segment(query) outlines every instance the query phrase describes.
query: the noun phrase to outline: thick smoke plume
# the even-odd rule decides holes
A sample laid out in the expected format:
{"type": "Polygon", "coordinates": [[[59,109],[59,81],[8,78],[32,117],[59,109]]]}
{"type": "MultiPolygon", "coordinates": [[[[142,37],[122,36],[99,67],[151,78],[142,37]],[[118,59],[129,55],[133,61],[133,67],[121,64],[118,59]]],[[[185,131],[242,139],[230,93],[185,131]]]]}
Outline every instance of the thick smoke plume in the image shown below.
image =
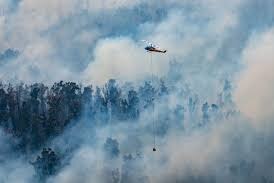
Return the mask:
{"type": "Polygon", "coordinates": [[[274,0],[234,0],[230,1],[202,0],[187,1],[183,0],[131,0],[58,0],[0,0],[0,179],[0,183],[19,183],[42,182],[46,183],[103,182],[123,183],[200,182],[240,182],[263,183],[274,182],[274,151],[273,147],[274,117],[274,73],[274,0]],[[152,54],[152,68],[150,64],[151,55],[144,50],[143,39],[148,40],[168,50],[166,55],[152,54]],[[152,151],[155,136],[157,152],[152,151]]]}

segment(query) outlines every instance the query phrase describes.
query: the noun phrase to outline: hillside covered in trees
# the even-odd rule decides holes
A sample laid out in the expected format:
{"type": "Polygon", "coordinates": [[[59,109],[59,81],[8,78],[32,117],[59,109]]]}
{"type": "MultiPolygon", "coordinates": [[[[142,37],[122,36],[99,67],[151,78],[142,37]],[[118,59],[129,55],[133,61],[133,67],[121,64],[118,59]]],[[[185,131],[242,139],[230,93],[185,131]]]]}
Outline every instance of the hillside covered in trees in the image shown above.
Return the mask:
{"type": "MultiPolygon", "coordinates": [[[[119,86],[115,80],[109,80],[103,88],[89,86],[83,87],[75,82],[59,82],[49,86],[39,83],[31,85],[19,84],[21,85],[0,85],[0,125],[5,132],[20,140],[19,145],[21,151],[31,151],[42,147],[48,140],[61,134],[69,124],[76,123],[83,116],[87,117],[89,123],[100,126],[107,125],[111,120],[114,122],[126,122],[137,123],[141,112],[152,106],[155,100],[159,101],[168,95],[168,89],[162,80],[159,80],[159,85],[156,87],[152,86],[150,82],[146,82],[138,88],[123,86],[119,86]]],[[[216,104],[209,104],[205,101],[202,106],[197,106],[198,98],[194,96],[186,99],[188,102],[187,106],[177,106],[174,113],[183,120],[186,111],[193,113],[200,109],[202,118],[201,121],[207,122],[210,118],[209,113],[217,113],[220,107],[216,104]]],[[[226,100],[230,102],[230,94],[225,94],[219,101],[221,106],[225,104],[220,100],[226,100]]],[[[224,87],[224,91],[229,92],[231,86],[227,81],[224,87]]]]}
{"type": "MultiPolygon", "coordinates": [[[[201,103],[196,95],[185,89],[180,92],[185,98],[181,105],[177,105],[173,108],[166,108],[166,104],[169,100],[171,89],[166,86],[164,80],[157,80],[153,86],[150,82],[146,82],[138,87],[134,87],[130,84],[119,85],[115,80],[111,79],[102,87],[85,86],[72,82],[65,82],[61,81],[50,86],[39,83],[28,85],[22,83],[18,85],[4,84],[0,84],[0,125],[6,135],[11,136],[14,141],[12,148],[18,152],[28,155],[43,149],[40,155],[31,163],[42,181],[58,172],[60,168],[65,166],[65,160],[73,152],[59,153],[46,148],[52,141],[60,136],[67,130],[74,127],[84,119],[92,128],[103,128],[111,125],[128,124],[132,126],[141,124],[143,119],[143,115],[148,112],[152,114],[153,110],[161,110],[161,113],[157,113],[156,121],[157,125],[155,135],[164,139],[170,128],[175,127],[183,131],[189,127],[184,122],[190,119],[194,120],[191,128],[198,128],[205,125],[211,121],[217,119],[223,119],[228,118],[236,112],[231,109],[232,103],[230,94],[231,88],[230,82],[226,81],[223,89],[220,93],[218,103],[210,104],[206,101],[201,103]],[[165,109],[157,107],[162,105],[165,109]]],[[[105,141],[103,150],[107,159],[117,159],[120,155],[119,143],[115,138],[109,137],[105,141]]],[[[123,154],[125,163],[132,163],[142,156],[139,151],[135,156],[131,154],[123,154]]],[[[149,133],[152,138],[154,132],[152,128],[153,123],[151,117],[145,120],[149,120],[148,126],[141,127],[149,133]]],[[[119,168],[112,172],[114,174],[112,178],[120,179],[119,168]]],[[[135,180],[134,176],[127,173],[124,172],[124,179],[135,180]]],[[[90,134],[95,133],[91,129],[90,134]]],[[[134,165],[124,165],[127,166],[136,166],[134,165]]],[[[121,182],[129,182],[125,180],[121,182]]]]}
{"type": "Polygon", "coordinates": [[[101,126],[108,123],[110,117],[115,121],[134,121],[138,120],[140,112],[151,105],[154,99],[167,94],[168,90],[162,81],[160,88],[156,89],[151,86],[148,82],[136,90],[132,88],[124,89],[119,87],[114,80],[110,80],[103,88],[89,86],[83,87],[78,84],[71,82],[59,82],[50,87],[44,85],[40,83],[29,85],[22,84],[14,86],[0,84],[0,125],[6,133],[10,134],[16,138],[20,139],[20,149],[25,151],[40,148],[49,139],[62,133],[69,123],[76,123],[82,115],[87,115],[90,123],[101,126]]]}

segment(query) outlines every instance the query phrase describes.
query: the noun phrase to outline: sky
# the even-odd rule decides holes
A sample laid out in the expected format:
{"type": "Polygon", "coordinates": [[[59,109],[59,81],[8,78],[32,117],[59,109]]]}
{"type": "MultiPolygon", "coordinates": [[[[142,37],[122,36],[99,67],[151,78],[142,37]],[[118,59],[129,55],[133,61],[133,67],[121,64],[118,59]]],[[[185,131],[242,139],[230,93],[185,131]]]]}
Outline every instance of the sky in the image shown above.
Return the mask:
{"type": "MultiPolygon", "coordinates": [[[[186,176],[182,172],[189,172],[191,167],[202,175],[219,173],[221,179],[230,175],[218,172],[218,168],[226,162],[220,156],[228,154],[228,161],[238,161],[241,157],[241,153],[253,159],[261,152],[258,148],[252,153],[246,148],[260,136],[265,137],[265,142],[257,147],[265,148],[271,145],[274,117],[274,51],[274,0],[191,0],[103,0],[0,0],[0,81],[15,83],[23,82],[28,83],[41,82],[49,84],[62,80],[79,82],[84,84],[103,85],[108,79],[113,78],[122,83],[126,82],[139,83],[149,78],[152,73],[159,77],[170,78],[172,73],[170,63],[174,61],[179,63],[180,80],[175,84],[177,89],[181,89],[185,83],[203,99],[215,102],[225,80],[231,81],[233,86],[232,96],[236,108],[241,114],[241,118],[215,127],[205,132],[198,132],[186,137],[181,137],[182,141],[174,144],[175,135],[169,135],[166,140],[168,145],[163,149],[163,153],[148,161],[157,168],[161,164],[162,158],[169,154],[167,166],[169,171],[155,170],[150,165],[147,171],[151,173],[151,182],[169,182],[175,173],[180,177],[186,176]],[[152,71],[149,64],[150,56],[144,49],[143,39],[148,40],[167,50],[167,54],[152,54],[153,66],[152,71]],[[233,139],[238,137],[227,138],[228,134],[234,134],[235,127],[242,138],[241,143],[235,145],[233,139]],[[240,153],[230,150],[232,148],[238,149],[240,153]],[[159,172],[165,176],[158,176],[159,172]]],[[[90,167],[85,162],[93,163],[97,159],[91,155],[86,156],[84,152],[92,152],[92,154],[100,154],[99,150],[92,148],[88,145],[84,145],[74,156],[71,163],[53,182],[73,182],[77,181],[86,182],[92,176],[82,172],[77,167],[90,167]],[[83,175],[80,180],[78,175],[83,175]]],[[[272,150],[268,150],[259,163],[258,174],[265,167],[271,169],[269,165],[263,166],[263,161],[272,160],[272,150]]],[[[172,102],[179,94],[175,92],[169,97],[172,102]]],[[[19,167],[24,166],[24,162],[19,161],[14,166],[19,167]]],[[[0,133],[1,140],[6,143],[6,139],[0,133]]],[[[122,128],[118,133],[126,133],[122,128]]],[[[22,177],[22,182],[28,179],[22,177]]],[[[238,182],[244,181],[238,178],[238,182]]]]}

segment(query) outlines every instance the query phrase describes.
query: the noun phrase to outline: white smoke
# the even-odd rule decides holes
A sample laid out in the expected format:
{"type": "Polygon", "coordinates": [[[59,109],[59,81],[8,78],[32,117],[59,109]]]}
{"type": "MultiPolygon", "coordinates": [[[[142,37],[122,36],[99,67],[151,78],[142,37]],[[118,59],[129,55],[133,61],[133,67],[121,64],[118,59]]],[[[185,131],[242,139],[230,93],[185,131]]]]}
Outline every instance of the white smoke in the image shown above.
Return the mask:
{"type": "MultiPolygon", "coordinates": [[[[253,124],[258,125],[273,121],[274,104],[273,99],[274,87],[273,66],[274,32],[263,20],[257,22],[254,18],[270,4],[259,1],[226,1],[208,0],[196,1],[164,0],[147,2],[135,0],[131,1],[64,0],[58,1],[25,0],[19,1],[15,8],[6,1],[0,0],[0,6],[7,9],[6,13],[0,16],[0,54],[9,48],[17,49],[20,53],[19,57],[0,66],[0,79],[16,82],[20,80],[27,82],[43,82],[50,83],[61,80],[81,81],[87,84],[102,84],[112,77],[121,81],[141,81],[150,76],[151,72],[149,62],[151,57],[145,51],[139,40],[147,39],[168,50],[166,55],[153,55],[153,73],[158,76],[167,76],[170,60],[175,60],[182,64],[182,68],[178,68],[183,79],[178,83],[179,87],[186,87],[181,83],[185,82],[203,99],[211,99],[215,102],[221,87],[219,83],[225,79],[233,78],[236,82],[236,88],[234,94],[235,101],[241,113],[251,119],[253,124]],[[143,11],[153,11],[159,7],[167,14],[154,18],[134,15],[128,24],[124,11],[131,11],[140,5],[151,5],[143,11]],[[248,8],[258,2],[263,7],[258,10],[253,11],[248,8]],[[247,67],[235,77],[237,71],[242,63],[247,67]],[[257,32],[250,39],[250,34],[254,28],[257,32]],[[260,25],[268,30],[260,33],[260,25]],[[99,21],[104,19],[108,19],[107,23],[99,21]],[[252,22],[249,27],[245,22],[252,22]],[[77,60],[79,55],[84,58],[77,60]],[[243,53],[242,58],[238,57],[243,53]]],[[[66,137],[58,137],[61,141],[70,136],[76,139],[80,131],[81,139],[86,139],[79,144],[79,148],[73,154],[67,165],[54,177],[50,178],[49,183],[62,182],[103,182],[102,176],[104,165],[116,168],[121,168],[122,161],[105,163],[100,149],[110,130],[114,131],[124,154],[130,152],[136,144],[144,154],[145,158],[144,169],[148,175],[151,182],[174,182],[182,180],[193,182],[187,178],[190,176],[207,178],[213,176],[217,182],[261,182],[260,176],[266,176],[273,175],[271,163],[273,159],[271,128],[258,134],[253,127],[241,119],[231,119],[223,121],[214,121],[214,126],[191,133],[181,134],[175,129],[171,129],[166,137],[160,141],[158,151],[152,155],[150,139],[151,133],[142,130],[150,121],[150,113],[141,118],[140,126],[126,125],[122,124],[111,129],[100,129],[97,133],[99,140],[91,138],[89,133],[94,133],[90,129],[69,131],[66,137]],[[230,166],[238,163],[243,159],[256,162],[256,167],[251,177],[230,175],[230,166]],[[136,133],[140,133],[137,139],[130,139],[136,133]],[[90,145],[96,140],[95,145],[90,145]],[[270,171],[261,172],[266,169],[270,171]]],[[[0,168],[0,182],[30,182],[34,171],[30,165],[21,158],[4,161],[0,168]]],[[[180,99],[171,93],[170,101],[166,103],[185,104],[187,99],[180,99]]],[[[8,153],[10,148],[5,146],[4,136],[0,135],[0,144],[8,153]]],[[[62,144],[68,146],[78,142],[73,141],[69,144],[62,144]]],[[[62,143],[58,144],[61,150],[62,143]]]]}
{"type": "Polygon", "coordinates": [[[97,44],[97,46],[95,49],[94,62],[90,63],[84,73],[85,78],[87,81],[87,83],[94,83],[103,84],[110,78],[114,78],[124,82],[129,81],[139,81],[144,79],[152,74],[160,76],[164,76],[168,70],[168,57],[164,55],[146,53],[140,45],[140,43],[134,41],[128,38],[122,38],[108,39],[104,40],[97,44]],[[152,68],[151,65],[151,60],[152,62],[152,68]]]}
{"type": "Polygon", "coordinates": [[[1,148],[0,153],[0,182],[7,183],[5,182],[22,183],[31,182],[34,174],[34,170],[31,165],[27,162],[25,160],[22,156],[12,152],[12,143],[13,145],[12,137],[8,136],[0,128],[0,144],[1,148]]]}
{"type": "Polygon", "coordinates": [[[274,104],[273,100],[274,96],[274,76],[273,72],[274,64],[274,29],[272,28],[266,32],[252,37],[247,47],[243,53],[243,61],[245,68],[240,74],[237,83],[237,88],[235,92],[235,100],[239,108],[243,114],[252,119],[255,123],[259,123],[263,121],[273,122],[274,116],[273,112],[274,110],[274,104]]]}
{"type": "Polygon", "coordinates": [[[200,59],[202,55],[207,60],[214,60],[218,50],[228,30],[235,26],[237,14],[233,13],[242,1],[231,2],[224,8],[222,4],[214,1],[195,1],[191,2],[185,1],[157,1],[145,2],[141,0],[128,1],[120,0],[97,1],[89,0],[77,1],[73,0],[63,1],[45,1],[24,0],[18,1],[14,4],[1,1],[6,10],[0,19],[0,53],[9,48],[18,50],[20,54],[18,59],[5,64],[1,69],[1,79],[13,81],[20,80],[27,82],[44,82],[51,83],[59,80],[92,81],[102,81],[114,76],[112,72],[119,73],[119,79],[137,81],[146,77],[149,69],[146,64],[149,58],[143,49],[144,45],[139,45],[139,40],[148,39],[169,51],[166,57],[155,56],[154,73],[160,76],[165,75],[168,69],[168,61],[175,59],[182,61],[205,61],[200,59]],[[150,13],[154,12],[153,7],[163,11],[165,6],[168,16],[163,19],[156,15],[150,17],[150,13]],[[147,4],[144,17],[136,10],[132,8],[147,4]],[[110,55],[104,55],[110,51],[105,49],[115,49],[115,62],[109,62],[110,55]],[[133,12],[131,16],[134,20],[128,22],[126,15],[121,14],[130,8],[133,12]],[[209,20],[208,25],[193,24],[191,19],[199,21],[209,20]],[[117,33],[110,30],[121,24],[129,27],[121,27],[117,33]],[[122,33],[131,29],[136,32],[135,35],[122,33]],[[87,13],[86,17],[82,16],[83,12],[87,13]],[[127,64],[125,68],[119,64],[127,64]],[[192,13],[187,8],[193,8],[192,13]],[[203,51],[197,55],[197,50],[203,51]],[[98,73],[101,68],[103,73],[98,73]],[[147,21],[141,21],[143,17],[147,21]],[[88,27],[86,30],[80,27],[88,27]]]}

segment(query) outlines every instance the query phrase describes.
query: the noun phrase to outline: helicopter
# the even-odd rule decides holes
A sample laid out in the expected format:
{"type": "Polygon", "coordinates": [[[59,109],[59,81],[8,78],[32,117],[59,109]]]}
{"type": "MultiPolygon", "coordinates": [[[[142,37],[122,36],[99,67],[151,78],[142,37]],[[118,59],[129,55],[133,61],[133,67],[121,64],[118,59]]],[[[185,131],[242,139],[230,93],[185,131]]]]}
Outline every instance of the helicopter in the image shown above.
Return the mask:
{"type": "MultiPolygon", "coordinates": [[[[144,49],[148,52],[152,53],[155,52],[161,53],[165,53],[168,51],[166,50],[161,49],[148,41],[144,40],[141,40],[141,41],[146,43],[147,46],[144,49]]],[[[155,132],[156,134],[155,130],[156,132],[155,126],[154,111],[154,104],[153,106],[153,115],[152,113],[153,119],[153,125],[154,141],[153,152],[156,152],[156,137],[155,132]]],[[[153,71],[152,66],[153,68],[152,61],[152,54],[150,54],[150,62],[151,72],[153,71]]],[[[153,72],[152,74],[152,79],[153,77],[153,72]]]]}
{"type": "Polygon", "coordinates": [[[149,52],[154,52],[165,53],[168,51],[166,50],[160,49],[160,48],[153,44],[145,40],[141,40],[147,44],[147,45],[144,49],[149,52]]]}

